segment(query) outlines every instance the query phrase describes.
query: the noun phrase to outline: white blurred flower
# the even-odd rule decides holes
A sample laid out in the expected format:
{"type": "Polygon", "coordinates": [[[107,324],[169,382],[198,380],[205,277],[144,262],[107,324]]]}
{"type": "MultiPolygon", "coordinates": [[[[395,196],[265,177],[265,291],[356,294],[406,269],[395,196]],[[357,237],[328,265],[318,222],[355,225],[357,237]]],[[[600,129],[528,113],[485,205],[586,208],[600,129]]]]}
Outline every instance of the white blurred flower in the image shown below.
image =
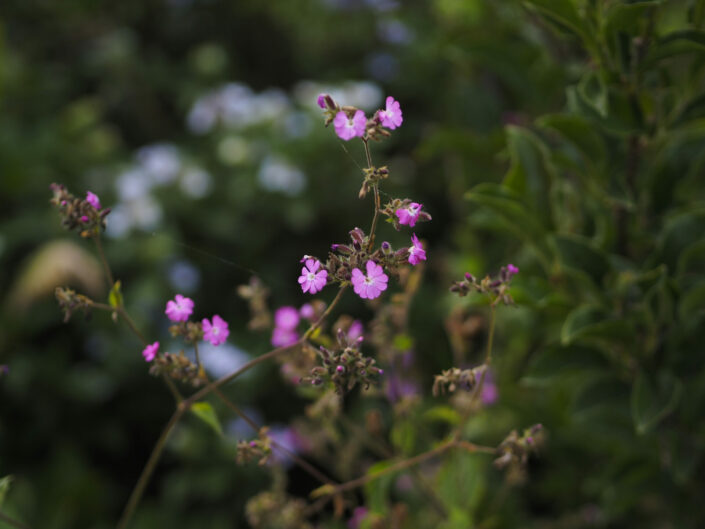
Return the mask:
{"type": "Polygon", "coordinates": [[[133,225],[128,209],[125,205],[119,204],[111,208],[111,212],[106,219],[106,236],[113,238],[120,238],[129,233],[133,225]]]}
{"type": "Polygon", "coordinates": [[[194,134],[204,134],[212,130],[216,123],[219,117],[218,110],[218,101],[210,95],[197,100],[192,107],[187,117],[187,126],[194,134]]]}
{"type": "Polygon", "coordinates": [[[136,157],[141,167],[150,178],[157,184],[166,184],[171,182],[175,179],[181,168],[181,162],[178,149],[174,145],[166,143],[161,143],[143,147],[138,150],[136,157]]]}
{"type": "Polygon", "coordinates": [[[200,283],[200,271],[188,261],[180,260],[173,263],[168,269],[167,274],[170,284],[176,291],[188,293],[193,292],[197,289],[200,283]]]}
{"type": "Polygon", "coordinates": [[[258,172],[258,181],[263,188],[269,191],[280,191],[290,195],[295,195],[301,192],[305,188],[306,182],[306,177],[302,171],[282,158],[274,155],[267,155],[263,161],[258,172]]]}
{"type": "Polygon", "coordinates": [[[132,168],[123,172],[116,178],[115,185],[118,197],[124,201],[134,200],[150,192],[151,188],[153,187],[153,183],[145,171],[141,169],[132,168]]]}
{"type": "Polygon", "coordinates": [[[179,184],[182,191],[186,194],[194,198],[201,198],[208,194],[212,185],[212,178],[210,174],[202,168],[193,167],[186,170],[181,177],[179,184]]]}

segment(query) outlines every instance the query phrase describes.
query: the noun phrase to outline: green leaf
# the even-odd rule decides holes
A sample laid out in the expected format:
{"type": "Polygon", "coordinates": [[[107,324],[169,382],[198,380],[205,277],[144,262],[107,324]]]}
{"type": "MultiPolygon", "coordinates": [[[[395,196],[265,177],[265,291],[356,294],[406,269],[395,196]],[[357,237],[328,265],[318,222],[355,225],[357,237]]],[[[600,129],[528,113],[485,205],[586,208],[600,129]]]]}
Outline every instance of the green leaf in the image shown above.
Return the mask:
{"type": "Polygon", "coordinates": [[[637,377],[632,387],[631,402],[632,416],[636,431],[640,435],[645,434],[675,410],[681,397],[683,386],[682,382],[670,372],[661,372],[655,380],[650,379],[647,375],[642,372],[637,377]]]}
{"type": "Polygon", "coordinates": [[[561,344],[568,345],[579,340],[599,340],[600,344],[608,346],[616,341],[623,343],[630,343],[634,338],[634,330],[632,324],[626,320],[610,318],[599,306],[583,305],[578,307],[569,314],[564,323],[561,332],[561,344]]]}
{"type": "Polygon", "coordinates": [[[12,482],[14,478],[11,474],[0,479],[0,507],[2,507],[6,496],[9,491],[12,482]]]}
{"type": "Polygon", "coordinates": [[[593,172],[598,172],[604,166],[606,158],[606,150],[605,143],[602,137],[588,120],[580,116],[569,114],[546,114],[535,121],[539,127],[554,130],[577,149],[581,154],[583,163],[593,167],[593,172]]]}
{"type": "Polygon", "coordinates": [[[594,49],[594,32],[588,23],[587,18],[581,17],[571,0],[525,0],[524,3],[532,6],[543,15],[550,19],[571,30],[582,39],[588,49],[594,49]]]}
{"type": "MultiPolygon", "coordinates": [[[[460,451],[456,451],[445,456],[441,467],[437,475],[437,481],[436,490],[449,511],[460,509],[472,518],[474,514],[481,504],[484,496],[486,487],[485,480],[486,460],[475,454],[469,454],[460,451]]],[[[473,527],[472,523],[462,527],[473,527]]],[[[456,524],[446,526],[456,528],[456,524]]]]}
{"type": "Polygon", "coordinates": [[[660,259],[667,265],[670,272],[675,272],[680,255],[686,248],[699,241],[705,237],[705,209],[698,209],[700,210],[689,211],[673,217],[667,221],[662,234],[662,239],[660,247],[660,259]]]}
{"type": "Polygon", "coordinates": [[[191,411],[200,419],[221,436],[223,433],[219,420],[215,412],[210,403],[206,402],[197,402],[191,406],[191,411]]]}
{"type": "Polygon", "coordinates": [[[589,239],[578,235],[566,234],[557,234],[554,238],[554,242],[558,250],[559,256],[562,263],[566,267],[581,271],[588,275],[596,284],[600,285],[604,277],[610,270],[611,266],[605,253],[591,243],[589,239]]]}
{"type": "MultiPolygon", "coordinates": [[[[365,495],[367,499],[366,506],[373,512],[383,514],[387,512],[388,508],[388,504],[389,492],[394,482],[397,472],[391,472],[376,478],[373,478],[365,484],[365,495]]],[[[367,476],[372,476],[384,471],[396,463],[391,460],[385,460],[376,463],[369,467],[367,472],[367,476]]]]}
{"type": "Polygon", "coordinates": [[[642,67],[646,69],[653,68],[655,62],[678,55],[692,53],[705,54],[705,31],[699,30],[691,29],[689,30],[681,30],[672,32],[660,38],[649,46],[649,49],[642,67]]]}
{"type": "Polygon", "coordinates": [[[456,410],[450,406],[444,405],[439,405],[431,408],[424,413],[424,419],[433,422],[440,422],[455,425],[460,422],[460,416],[457,410],[456,410]]]}
{"type": "Polygon", "coordinates": [[[554,170],[550,162],[550,154],[547,147],[541,139],[528,130],[515,126],[508,126],[506,130],[508,147],[511,163],[509,170],[505,176],[503,186],[509,189],[522,199],[542,222],[544,226],[551,226],[550,211],[550,191],[553,178],[554,170]]]}
{"type": "Polygon", "coordinates": [[[565,378],[586,375],[604,371],[608,367],[608,363],[603,353],[596,348],[590,346],[574,344],[576,345],[555,345],[549,346],[539,352],[535,358],[531,361],[523,380],[529,384],[547,384],[557,377],[565,378]]]}
{"type": "Polygon", "coordinates": [[[114,284],[109,293],[109,302],[110,306],[114,308],[120,308],[123,304],[123,297],[121,291],[121,281],[117,280],[114,284]]]}
{"type": "Polygon", "coordinates": [[[680,318],[685,320],[691,317],[695,313],[705,310],[705,281],[700,281],[685,292],[684,292],[679,301],[678,311],[680,318]]]}
{"type": "Polygon", "coordinates": [[[582,77],[577,87],[577,94],[602,117],[606,117],[608,113],[608,92],[604,81],[601,76],[594,72],[590,71],[582,77]]]}
{"type": "Polygon", "coordinates": [[[504,227],[529,244],[535,249],[545,267],[549,268],[552,261],[552,251],[547,242],[545,229],[537,220],[533,214],[517,195],[509,189],[499,185],[486,183],[478,185],[470,192],[465,195],[468,199],[489,209],[499,217],[503,222],[504,227]]]}

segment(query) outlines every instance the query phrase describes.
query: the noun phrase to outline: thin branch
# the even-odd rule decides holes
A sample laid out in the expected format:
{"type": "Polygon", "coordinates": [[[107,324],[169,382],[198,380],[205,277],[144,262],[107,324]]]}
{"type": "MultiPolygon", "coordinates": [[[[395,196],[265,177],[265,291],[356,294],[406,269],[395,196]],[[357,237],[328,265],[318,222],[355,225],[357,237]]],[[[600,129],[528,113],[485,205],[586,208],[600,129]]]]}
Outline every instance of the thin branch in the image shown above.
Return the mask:
{"type": "Polygon", "coordinates": [[[336,296],[330,305],[317,321],[305,332],[301,341],[307,340],[313,333],[323,322],[330,314],[334,308],[338,303],[342,297],[344,291],[347,289],[348,285],[343,285],[345,286],[341,286],[336,296]]]}
{"type": "Polygon", "coordinates": [[[106,277],[109,283],[109,288],[112,289],[115,283],[113,277],[112,273],[105,255],[102,245],[100,234],[97,234],[92,237],[95,242],[99,256],[103,266],[106,277]]]}
{"type": "Polygon", "coordinates": [[[171,433],[183,414],[188,408],[182,405],[179,405],[162,432],[154,447],[146,464],[129,498],[116,529],[125,529],[134,514],[136,508],[140,502],[145,489],[154,471],[171,433]]]}

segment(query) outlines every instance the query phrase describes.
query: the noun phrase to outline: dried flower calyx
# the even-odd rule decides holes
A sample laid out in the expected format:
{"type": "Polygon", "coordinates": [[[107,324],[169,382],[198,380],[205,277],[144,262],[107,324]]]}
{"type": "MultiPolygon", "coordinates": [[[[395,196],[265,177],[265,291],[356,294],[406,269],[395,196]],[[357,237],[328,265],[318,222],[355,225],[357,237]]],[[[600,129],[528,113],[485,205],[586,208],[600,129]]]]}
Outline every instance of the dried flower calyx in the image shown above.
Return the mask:
{"type": "Polygon", "coordinates": [[[383,374],[383,370],[376,366],[374,359],[364,356],[360,349],[363,338],[361,336],[351,340],[350,335],[339,329],[337,336],[338,347],[332,351],[322,346],[320,347],[319,354],[322,360],[322,366],[317,366],[312,369],[310,376],[302,378],[302,382],[308,382],[314,385],[321,385],[325,382],[332,383],[337,393],[342,394],[351,390],[358,384],[362,384],[366,390],[370,384],[377,381],[379,376],[383,374]]]}
{"type": "Polygon", "coordinates": [[[507,436],[497,448],[497,453],[499,457],[494,461],[494,465],[501,469],[508,467],[521,467],[525,466],[530,454],[536,452],[544,442],[544,430],[542,424],[536,424],[525,430],[521,437],[515,429],[507,436]]]}
{"type": "Polygon", "coordinates": [[[452,393],[459,389],[470,391],[478,384],[483,374],[486,370],[486,365],[483,364],[474,368],[462,370],[456,367],[443,371],[441,375],[436,375],[435,377],[432,391],[434,396],[441,394],[452,393]]]}
{"type": "Polygon", "coordinates": [[[466,296],[469,292],[477,292],[488,295],[493,306],[501,302],[507,305],[514,305],[513,299],[509,292],[512,277],[519,272],[519,268],[510,263],[506,266],[502,267],[498,275],[494,278],[487,276],[481,280],[469,273],[465,273],[465,279],[461,281],[457,281],[450,287],[450,291],[456,293],[462,297],[466,296]]]}
{"type": "Polygon", "coordinates": [[[271,444],[271,440],[268,435],[268,428],[264,427],[259,430],[259,438],[257,439],[248,441],[244,440],[239,441],[237,445],[237,451],[236,460],[238,464],[247,463],[257,459],[260,466],[266,464],[272,452],[271,444]]]}
{"type": "Polygon", "coordinates": [[[106,217],[110,212],[110,208],[102,208],[98,197],[93,193],[88,191],[85,199],[81,199],[68,192],[65,186],[54,183],[49,186],[53,193],[53,196],[50,202],[57,207],[62,218],[62,226],[70,230],[79,229],[81,237],[91,237],[100,233],[106,226],[106,217]]]}
{"type": "Polygon", "coordinates": [[[57,287],[55,290],[55,296],[61,309],[64,313],[64,322],[68,322],[75,310],[84,310],[87,314],[93,303],[91,299],[84,295],[78,294],[73,290],[63,287],[57,287]]]}
{"type": "Polygon", "coordinates": [[[193,362],[182,351],[178,354],[174,354],[166,352],[155,357],[149,370],[150,374],[157,376],[167,375],[173,379],[190,384],[194,387],[202,385],[205,381],[205,376],[193,362]]]}

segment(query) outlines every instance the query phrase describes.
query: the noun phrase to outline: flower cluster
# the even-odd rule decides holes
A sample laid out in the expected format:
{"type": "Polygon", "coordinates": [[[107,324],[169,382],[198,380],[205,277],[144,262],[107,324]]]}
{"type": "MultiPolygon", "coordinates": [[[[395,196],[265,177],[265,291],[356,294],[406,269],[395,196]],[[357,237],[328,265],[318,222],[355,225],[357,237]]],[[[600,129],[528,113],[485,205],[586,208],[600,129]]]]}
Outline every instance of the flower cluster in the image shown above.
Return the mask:
{"type": "Polygon", "coordinates": [[[104,230],[106,226],[106,217],[110,212],[109,208],[103,209],[98,196],[90,191],[87,191],[86,198],[81,199],[68,192],[65,186],[54,183],[49,186],[53,193],[53,196],[50,202],[57,207],[62,218],[62,224],[65,228],[70,230],[79,229],[82,237],[90,237],[96,235],[100,230],[104,230]]]}
{"type": "Polygon", "coordinates": [[[268,434],[268,428],[264,427],[259,430],[259,438],[251,441],[242,440],[238,441],[237,448],[236,460],[238,464],[245,464],[257,458],[258,464],[261,466],[267,463],[272,453],[271,440],[268,434]]]}
{"type": "Polygon", "coordinates": [[[347,333],[342,329],[338,329],[336,338],[337,347],[331,350],[321,345],[319,352],[323,365],[314,367],[311,371],[311,376],[302,378],[302,382],[309,382],[314,385],[320,385],[326,382],[332,384],[338,394],[343,394],[353,389],[357,384],[361,384],[367,389],[372,382],[376,382],[379,376],[383,374],[383,370],[375,365],[375,360],[369,357],[364,356],[360,349],[363,341],[363,336],[358,336],[349,329],[347,333]]]}
{"type": "Polygon", "coordinates": [[[458,389],[462,389],[466,391],[471,391],[481,380],[486,369],[486,365],[481,365],[475,368],[462,370],[456,367],[442,371],[442,375],[435,375],[433,387],[432,391],[434,396],[438,396],[440,394],[453,393],[458,389]]]}
{"type": "Polygon", "coordinates": [[[182,350],[177,354],[166,352],[162,354],[156,354],[160,343],[156,342],[144,348],[142,353],[146,361],[151,362],[149,371],[151,375],[158,376],[166,375],[175,380],[191,384],[192,386],[197,387],[203,384],[204,380],[197,365],[187,357],[182,350]],[[150,356],[153,360],[149,360],[150,356]]]}
{"type": "Polygon", "coordinates": [[[390,96],[386,98],[386,104],[385,109],[380,109],[375,112],[372,118],[368,119],[363,111],[351,106],[340,107],[329,94],[320,94],[317,99],[318,106],[325,111],[326,119],[326,125],[333,123],[336,134],[342,139],[347,141],[356,137],[377,139],[381,136],[388,136],[389,132],[384,129],[396,130],[403,123],[403,117],[400,103],[390,96]]]}
{"type": "Polygon", "coordinates": [[[516,474],[522,471],[526,464],[530,454],[537,451],[543,443],[545,435],[542,424],[536,424],[525,430],[521,436],[515,429],[507,436],[497,448],[497,453],[499,457],[494,461],[494,465],[501,469],[508,468],[516,474]]]}
{"type": "Polygon", "coordinates": [[[397,231],[401,230],[401,226],[408,226],[412,228],[416,226],[417,222],[426,222],[432,219],[431,215],[427,212],[423,210],[423,204],[415,202],[408,198],[403,199],[395,198],[386,204],[380,211],[380,212],[388,217],[388,222],[392,223],[397,231]]]}
{"type": "Polygon", "coordinates": [[[514,303],[509,291],[512,278],[519,272],[519,268],[510,263],[506,266],[502,267],[497,277],[493,278],[487,276],[479,281],[476,277],[469,273],[465,273],[465,279],[461,281],[457,281],[450,287],[450,291],[456,293],[461,297],[465,296],[471,291],[479,292],[490,296],[493,305],[502,302],[507,305],[511,305],[514,303]]]}
{"type": "Polygon", "coordinates": [[[75,310],[84,310],[87,314],[93,303],[91,299],[84,295],[78,294],[73,290],[65,287],[57,287],[55,290],[55,296],[61,309],[64,313],[64,323],[68,322],[75,310]]]}

